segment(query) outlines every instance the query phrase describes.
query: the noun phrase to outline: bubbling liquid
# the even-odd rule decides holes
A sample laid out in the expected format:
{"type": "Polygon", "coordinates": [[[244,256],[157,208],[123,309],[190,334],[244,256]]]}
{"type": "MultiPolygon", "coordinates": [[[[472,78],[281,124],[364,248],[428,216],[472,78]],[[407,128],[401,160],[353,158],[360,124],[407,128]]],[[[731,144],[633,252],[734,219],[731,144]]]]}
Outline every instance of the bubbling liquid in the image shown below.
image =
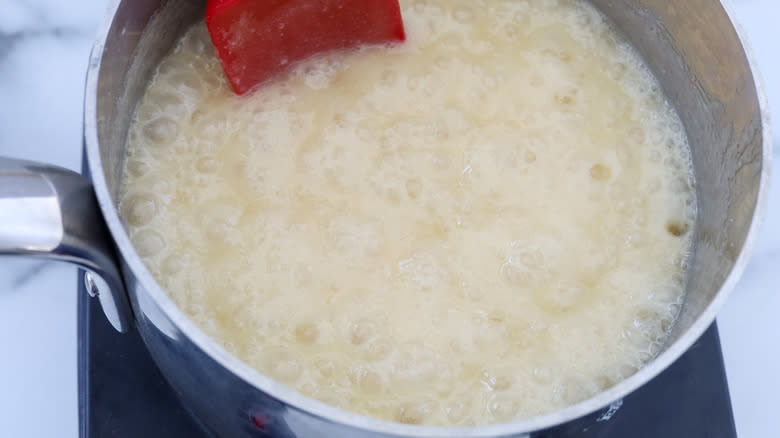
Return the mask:
{"type": "Polygon", "coordinates": [[[231,353],[267,375],[308,396],[363,415],[412,424],[471,425],[505,422],[550,412],[587,398],[631,375],[656,354],[667,337],[683,299],[684,277],[695,213],[688,146],[683,127],[640,58],[593,7],[581,1],[527,0],[400,0],[409,40],[401,46],[332,54],[306,62],[245,98],[232,95],[202,23],[193,27],[161,65],[138,108],[131,129],[120,210],[135,247],[158,282],[197,325],[231,353]]]}

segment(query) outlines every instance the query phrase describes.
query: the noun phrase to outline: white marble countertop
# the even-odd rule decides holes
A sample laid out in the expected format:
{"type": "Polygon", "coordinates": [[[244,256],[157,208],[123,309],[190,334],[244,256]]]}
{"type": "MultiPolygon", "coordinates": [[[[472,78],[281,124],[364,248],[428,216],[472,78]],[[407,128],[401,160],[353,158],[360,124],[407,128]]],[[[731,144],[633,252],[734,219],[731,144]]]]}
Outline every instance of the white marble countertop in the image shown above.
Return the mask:
{"type": "MultiPolygon", "coordinates": [[[[0,0],[0,155],[44,161],[73,169],[80,168],[81,156],[83,83],[90,48],[97,27],[104,14],[106,0],[0,0]]],[[[11,437],[78,437],[76,341],[76,272],[69,266],[24,260],[0,259],[0,398],[0,435],[11,437]]],[[[768,212],[759,242],[749,267],[718,318],[737,426],[740,436],[749,438],[776,436],[780,426],[780,328],[780,298],[775,285],[780,258],[780,182],[774,178],[768,212]]],[[[771,107],[780,115],[780,61],[776,47],[780,37],[780,3],[775,0],[733,0],[732,4],[751,42],[761,70],[771,107]]],[[[780,163],[780,128],[775,128],[775,163],[780,163]]]]}

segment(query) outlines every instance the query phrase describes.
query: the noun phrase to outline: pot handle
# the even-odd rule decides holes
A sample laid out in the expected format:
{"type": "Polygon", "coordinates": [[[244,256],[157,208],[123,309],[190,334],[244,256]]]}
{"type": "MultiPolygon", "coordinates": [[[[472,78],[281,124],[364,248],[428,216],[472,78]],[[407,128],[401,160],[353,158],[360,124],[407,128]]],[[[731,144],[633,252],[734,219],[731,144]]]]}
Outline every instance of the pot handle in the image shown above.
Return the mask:
{"type": "Polygon", "coordinates": [[[0,157],[0,255],[27,256],[70,262],[81,267],[86,289],[92,297],[98,297],[105,315],[116,330],[123,333],[129,330],[133,320],[128,298],[118,265],[112,239],[101,214],[90,180],[75,172],[55,166],[0,157]]]}

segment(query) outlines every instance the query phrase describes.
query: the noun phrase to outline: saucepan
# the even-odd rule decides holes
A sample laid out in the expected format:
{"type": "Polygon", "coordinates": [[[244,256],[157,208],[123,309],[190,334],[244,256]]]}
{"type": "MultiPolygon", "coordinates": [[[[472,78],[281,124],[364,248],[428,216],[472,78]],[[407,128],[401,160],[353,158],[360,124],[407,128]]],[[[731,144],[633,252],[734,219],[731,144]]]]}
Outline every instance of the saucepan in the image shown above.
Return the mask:
{"type": "Polygon", "coordinates": [[[513,423],[465,428],[411,426],[366,418],[311,400],[264,376],[223,350],[176,307],[144,266],[131,243],[116,210],[129,127],[135,107],[158,63],[187,28],[204,14],[205,0],[114,0],[95,43],[87,72],[84,113],[84,142],[90,178],[47,165],[0,159],[0,254],[37,256],[80,264],[88,293],[99,300],[107,317],[118,331],[137,330],[163,374],[196,419],[217,436],[246,437],[270,435],[278,437],[519,437],[544,436],[551,428],[575,433],[667,367],[694,343],[709,325],[746,266],[766,206],[771,150],[766,101],[758,82],[754,62],[727,6],[717,0],[592,0],[630,40],[657,76],[667,97],[677,109],[687,131],[692,150],[698,205],[694,253],[689,263],[686,299],[663,351],[636,374],[589,399],[559,411],[513,423]]]}

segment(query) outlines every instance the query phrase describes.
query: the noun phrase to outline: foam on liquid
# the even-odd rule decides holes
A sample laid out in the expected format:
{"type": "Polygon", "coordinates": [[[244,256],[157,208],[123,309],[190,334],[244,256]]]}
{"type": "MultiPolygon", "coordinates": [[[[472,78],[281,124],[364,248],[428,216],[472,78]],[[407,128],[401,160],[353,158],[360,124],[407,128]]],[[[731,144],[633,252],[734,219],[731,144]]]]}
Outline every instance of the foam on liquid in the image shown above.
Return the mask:
{"type": "Polygon", "coordinates": [[[208,334],[245,362],[307,396],[368,416],[409,423],[467,425],[503,422],[553,411],[589,397],[632,374],[657,353],[676,317],[683,295],[683,277],[694,216],[687,141],[681,123],[641,60],[587,2],[544,0],[400,0],[409,41],[396,48],[373,48],[321,57],[243,98],[232,95],[215,57],[204,24],[196,25],[163,63],[141,102],[131,129],[121,212],[139,254],[175,302],[208,334]]]}

